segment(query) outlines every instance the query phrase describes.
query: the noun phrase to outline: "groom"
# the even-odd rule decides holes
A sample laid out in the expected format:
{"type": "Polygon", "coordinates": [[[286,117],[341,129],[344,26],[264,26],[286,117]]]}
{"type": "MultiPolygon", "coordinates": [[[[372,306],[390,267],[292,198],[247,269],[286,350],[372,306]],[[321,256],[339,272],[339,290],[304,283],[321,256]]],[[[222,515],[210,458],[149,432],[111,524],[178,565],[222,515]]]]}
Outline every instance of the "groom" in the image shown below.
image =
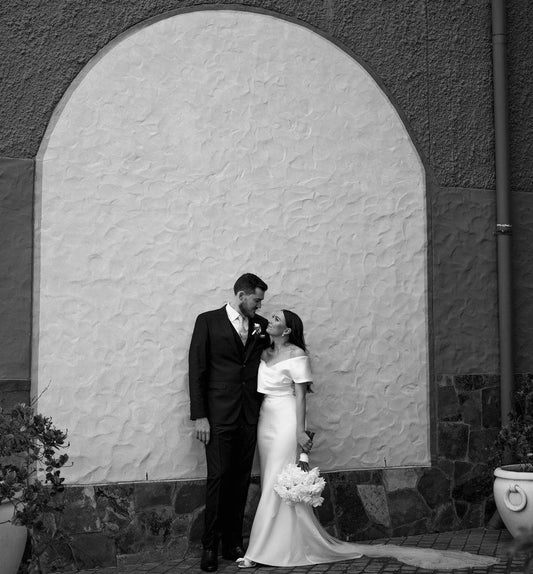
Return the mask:
{"type": "Polygon", "coordinates": [[[196,436],[205,446],[207,469],[205,528],[202,539],[203,549],[201,569],[211,573],[218,569],[218,543],[222,541],[222,557],[233,561],[244,555],[242,535],[244,512],[256,443],[257,420],[262,396],[257,391],[257,372],[262,350],[270,343],[266,330],[268,321],[255,313],[261,306],[267,286],[258,276],[248,273],[238,278],[234,286],[234,294],[228,304],[219,309],[200,314],[196,319],[189,352],[189,379],[191,419],[195,421],[196,436]]]}

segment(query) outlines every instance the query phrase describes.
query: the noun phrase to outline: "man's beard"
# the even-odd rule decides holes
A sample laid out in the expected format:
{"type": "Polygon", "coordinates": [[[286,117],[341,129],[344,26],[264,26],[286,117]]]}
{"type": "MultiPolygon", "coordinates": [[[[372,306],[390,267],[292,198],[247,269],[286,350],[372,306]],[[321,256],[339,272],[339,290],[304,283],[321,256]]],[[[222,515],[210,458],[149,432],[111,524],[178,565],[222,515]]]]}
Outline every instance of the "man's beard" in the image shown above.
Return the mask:
{"type": "Polygon", "coordinates": [[[243,316],[247,317],[248,318],[253,318],[253,317],[255,313],[245,308],[243,303],[240,303],[239,306],[239,310],[243,316]]]}

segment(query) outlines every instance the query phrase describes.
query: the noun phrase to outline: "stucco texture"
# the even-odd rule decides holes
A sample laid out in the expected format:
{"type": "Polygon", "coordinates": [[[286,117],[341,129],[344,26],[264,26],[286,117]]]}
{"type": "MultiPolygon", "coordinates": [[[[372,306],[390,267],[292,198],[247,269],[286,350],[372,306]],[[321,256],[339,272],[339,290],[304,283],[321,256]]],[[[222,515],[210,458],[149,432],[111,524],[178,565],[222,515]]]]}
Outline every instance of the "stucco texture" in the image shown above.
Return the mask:
{"type": "Polygon", "coordinates": [[[0,380],[17,381],[29,381],[31,310],[32,230],[34,161],[30,160],[0,159],[0,293],[0,380]]]}
{"type": "Polygon", "coordinates": [[[57,110],[38,157],[33,381],[40,390],[47,386],[39,405],[61,427],[68,427],[74,466],[66,471],[70,483],[201,477],[204,472],[202,446],[194,439],[188,411],[186,354],[195,314],[224,304],[236,276],[245,271],[257,272],[270,284],[263,315],[283,307],[294,309],[304,318],[315,378],[315,394],[310,396],[309,425],[318,433],[313,461],[324,470],[428,464],[428,364],[425,175],[418,154],[395,108],[365,69],[339,48],[308,29],[267,15],[237,11],[201,11],[173,16],[133,30],[110,46],[82,73],[57,110]]]}

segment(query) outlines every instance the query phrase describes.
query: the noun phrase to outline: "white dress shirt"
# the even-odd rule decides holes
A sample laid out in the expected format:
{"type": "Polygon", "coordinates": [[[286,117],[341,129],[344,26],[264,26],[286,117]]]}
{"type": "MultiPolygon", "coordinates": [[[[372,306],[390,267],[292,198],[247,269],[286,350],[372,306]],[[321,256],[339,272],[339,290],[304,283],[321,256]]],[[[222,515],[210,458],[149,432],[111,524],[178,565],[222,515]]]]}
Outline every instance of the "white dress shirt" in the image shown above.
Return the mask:
{"type": "Polygon", "coordinates": [[[226,311],[229,319],[231,323],[245,344],[246,338],[247,340],[249,326],[248,323],[248,318],[242,315],[236,310],[228,303],[226,306],[226,311]]]}

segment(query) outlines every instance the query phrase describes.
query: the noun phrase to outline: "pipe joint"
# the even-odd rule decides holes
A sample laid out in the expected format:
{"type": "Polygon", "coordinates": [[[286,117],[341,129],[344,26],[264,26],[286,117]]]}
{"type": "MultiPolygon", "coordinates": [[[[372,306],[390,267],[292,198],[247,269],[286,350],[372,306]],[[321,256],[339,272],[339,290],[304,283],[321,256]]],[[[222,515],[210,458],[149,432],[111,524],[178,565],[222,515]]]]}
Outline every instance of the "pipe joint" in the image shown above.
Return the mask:
{"type": "Polygon", "coordinates": [[[498,223],[496,225],[496,235],[512,235],[512,225],[510,224],[498,223]]]}

